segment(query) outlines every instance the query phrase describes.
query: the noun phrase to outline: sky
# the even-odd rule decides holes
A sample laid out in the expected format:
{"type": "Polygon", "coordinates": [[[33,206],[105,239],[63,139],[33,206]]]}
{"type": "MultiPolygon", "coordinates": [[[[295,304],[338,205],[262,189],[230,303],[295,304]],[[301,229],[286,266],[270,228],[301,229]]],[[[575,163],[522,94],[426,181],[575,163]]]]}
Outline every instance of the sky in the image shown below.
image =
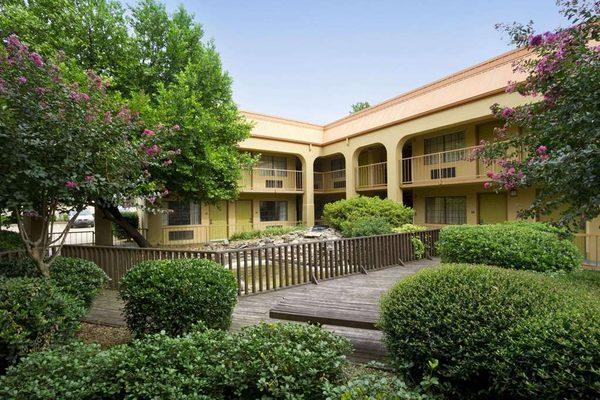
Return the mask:
{"type": "Polygon", "coordinates": [[[542,32],[566,24],[553,0],[464,1],[460,0],[438,1],[427,0],[399,1],[383,0],[361,1],[352,0],[292,1],[259,0],[245,1],[215,0],[166,0],[167,8],[172,11],[180,4],[184,5],[204,27],[206,39],[213,39],[221,56],[224,67],[232,77],[234,99],[241,109],[322,124],[347,116],[353,103],[366,100],[373,105],[510,50],[507,37],[493,28],[496,23],[534,20],[536,29],[542,32]]]}

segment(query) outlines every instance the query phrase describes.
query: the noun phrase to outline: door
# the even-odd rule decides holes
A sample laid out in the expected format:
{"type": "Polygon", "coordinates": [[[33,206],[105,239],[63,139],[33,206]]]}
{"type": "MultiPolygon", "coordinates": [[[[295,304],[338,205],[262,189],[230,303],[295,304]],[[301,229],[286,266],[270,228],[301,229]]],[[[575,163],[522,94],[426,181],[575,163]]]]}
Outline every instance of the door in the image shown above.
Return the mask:
{"type": "Polygon", "coordinates": [[[479,196],[479,224],[491,224],[505,222],[507,219],[507,197],[506,193],[501,194],[491,193],[481,193],[479,196]]]}
{"type": "Polygon", "coordinates": [[[218,240],[227,239],[228,235],[227,223],[228,218],[227,207],[227,202],[221,201],[214,205],[210,205],[209,214],[210,221],[209,226],[209,240],[218,240]]]}
{"type": "Polygon", "coordinates": [[[253,228],[252,220],[253,222],[252,205],[252,200],[237,200],[236,203],[236,222],[235,233],[251,231],[253,228]]]}

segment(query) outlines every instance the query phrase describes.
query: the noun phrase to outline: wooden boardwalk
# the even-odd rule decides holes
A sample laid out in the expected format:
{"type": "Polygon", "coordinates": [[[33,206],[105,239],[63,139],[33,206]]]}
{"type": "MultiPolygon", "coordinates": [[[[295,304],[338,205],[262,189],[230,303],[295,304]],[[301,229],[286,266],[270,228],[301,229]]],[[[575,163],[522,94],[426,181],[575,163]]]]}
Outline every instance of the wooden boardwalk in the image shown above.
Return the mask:
{"type": "MultiPolygon", "coordinates": [[[[313,300],[318,300],[314,306],[325,303],[345,307],[349,304],[360,309],[364,305],[363,313],[369,311],[376,313],[379,300],[382,294],[399,281],[423,268],[435,266],[439,261],[435,259],[407,263],[406,266],[393,267],[371,272],[367,275],[360,274],[324,281],[317,285],[311,284],[252,295],[240,297],[234,312],[231,330],[237,330],[244,326],[256,324],[260,321],[277,322],[282,322],[269,317],[269,311],[281,303],[292,304],[296,301],[307,305],[313,300]]],[[[382,343],[382,334],[378,331],[345,327],[324,325],[324,328],[348,338],[354,345],[355,351],[352,358],[358,361],[381,360],[385,357],[385,349],[382,343]]],[[[116,291],[107,290],[97,298],[85,320],[91,323],[124,327],[125,323],[121,314],[122,304],[116,291]]]]}

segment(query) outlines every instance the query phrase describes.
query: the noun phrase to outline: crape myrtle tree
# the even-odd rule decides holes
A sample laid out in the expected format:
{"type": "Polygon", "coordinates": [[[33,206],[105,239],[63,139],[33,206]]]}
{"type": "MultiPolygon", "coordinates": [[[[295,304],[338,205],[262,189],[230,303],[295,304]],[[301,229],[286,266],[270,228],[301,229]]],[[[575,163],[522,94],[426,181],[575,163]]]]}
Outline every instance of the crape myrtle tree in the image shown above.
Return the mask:
{"type": "MultiPolygon", "coordinates": [[[[165,147],[177,150],[180,156],[164,161],[172,166],[168,169],[150,165],[151,179],[167,188],[162,195],[172,192],[183,199],[199,202],[233,199],[238,193],[238,183],[242,168],[253,160],[238,150],[236,144],[250,134],[251,126],[241,116],[232,98],[230,76],[223,70],[218,52],[212,42],[203,40],[204,30],[184,8],[180,7],[170,16],[163,4],[154,0],[142,0],[128,8],[113,0],[83,0],[75,2],[63,0],[43,0],[32,1],[8,0],[0,5],[0,33],[18,33],[32,47],[48,54],[63,50],[66,64],[72,70],[89,69],[111,80],[109,92],[118,92],[134,111],[140,112],[142,118],[156,127],[177,127],[177,134],[163,137],[165,147]]],[[[150,244],[130,225],[120,214],[118,207],[101,206],[103,215],[124,228],[140,246],[146,247],[150,244]]]]}
{"type": "Polygon", "coordinates": [[[494,114],[503,124],[496,132],[496,140],[491,143],[483,143],[478,156],[488,163],[497,165],[499,172],[488,172],[489,181],[484,184],[485,188],[500,190],[511,190],[521,187],[539,187],[534,201],[529,208],[521,211],[522,216],[548,215],[552,212],[560,212],[559,224],[576,228],[580,226],[582,221],[594,218],[600,214],[600,42],[600,27],[598,17],[600,10],[600,1],[591,2],[572,0],[559,0],[558,4],[563,15],[572,23],[571,27],[543,33],[535,33],[531,25],[515,24],[498,26],[509,34],[515,46],[528,48],[531,53],[515,65],[516,69],[525,73],[526,77],[522,82],[510,82],[507,91],[533,98],[530,103],[513,108],[496,104],[491,108],[494,114]],[[518,127],[519,134],[506,135],[510,127],[518,127]]]}
{"type": "Polygon", "coordinates": [[[49,268],[58,252],[49,253],[49,246],[61,247],[75,219],[84,208],[90,205],[114,207],[142,198],[154,199],[164,190],[160,180],[152,179],[150,169],[168,168],[165,161],[176,156],[175,151],[171,151],[160,141],[174,133],[169,129],[164,129],[159,133],[144,128],[142,121],[126,107],[107,94],[105,81],[91,71],[87,73],[85,84],[69,82],[64,76],[59,66],[46,60],[23,44],[16,35],[10,35],[0,50],[0,208],[10,210],[17,219],[19,230],[27,252],[44,276],[49,276],[49,268]],[[64,230],[57,236],[53,236],[53,217],[57,211],[72,214],[64,230]],[[27,216],[41,222],[41,233],[35,236],[25,228],[24,220],[27,216]]]}

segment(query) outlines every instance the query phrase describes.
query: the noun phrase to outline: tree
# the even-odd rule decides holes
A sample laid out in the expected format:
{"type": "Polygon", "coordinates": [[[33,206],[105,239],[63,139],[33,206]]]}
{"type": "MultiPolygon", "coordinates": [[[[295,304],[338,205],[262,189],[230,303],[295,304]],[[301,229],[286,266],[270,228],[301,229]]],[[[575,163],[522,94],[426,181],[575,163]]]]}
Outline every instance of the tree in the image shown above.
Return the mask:
{"type": "Polygon", "coordinates": [[[351,104],[351,109],[350,114],[353,114],[368,108],[371,107],[370,103],[365,101],[366,102],[358,102],[352,105],[351,104]]]}
{"type": "Polygon", "coordinates": [[[584,220],[592,219],[600,214],[600,45],[600,27],[598,19],[600,3],[596,2],[592,5],[584,1],[558,0],[561,11],[575,26],[537,35],[531,25],[515,24],[501,27],[509,33],[513,43],[520,47],[526,47],[532,52],[515,67],[528,74],[524,81],[509,84],[506,91],[519,93],[532,98],[531,103],[515,108],[493,105],[493,114],[505,124],[496,131],[495,142],[484,143],[478,156],[488,163],[499,166],[500,172],[488,172],[491,181],[484,184],[486,188],[512,190],[522,186],[540,188],[532,205],[520,213],[525,217],[560,212],[560,224],[576,227],[584,220]],[[508,129],[518,127],[520,134],[507,136],[508,129]]]}
{"type": "MultiPolygon", "coordinates": [[[[150,169],[166,168],[164,161],[176,155],[161,144],[161,136],[150,130],[143,128],[141,120],[127,108],[122,106],[106,93],[106,82],[89,70],[85,86],[65,80],[59,66],[48,62],[37,53],[31,51],[13,34],[0,51],[0,209],[10,209],[17,220],[20,234],[28,253],[44,276],[49,276],[49,268],[59,251],[50,254],[49,247],[55,245],[60,249],[78,214],[89,204],[112,207],[142,198],[153,199],[163,190],[150,176],[150,169]],[[53,217],[56,211],[73,213],[64,230],[57,238],[52,237],[53,217]],[[41,234],[36,238],[24,228],[24,217],[32,217],[41,222],[41,234]]],[[[161,135],[166,137],[172,133],[168,132],[161,135]]]]}

